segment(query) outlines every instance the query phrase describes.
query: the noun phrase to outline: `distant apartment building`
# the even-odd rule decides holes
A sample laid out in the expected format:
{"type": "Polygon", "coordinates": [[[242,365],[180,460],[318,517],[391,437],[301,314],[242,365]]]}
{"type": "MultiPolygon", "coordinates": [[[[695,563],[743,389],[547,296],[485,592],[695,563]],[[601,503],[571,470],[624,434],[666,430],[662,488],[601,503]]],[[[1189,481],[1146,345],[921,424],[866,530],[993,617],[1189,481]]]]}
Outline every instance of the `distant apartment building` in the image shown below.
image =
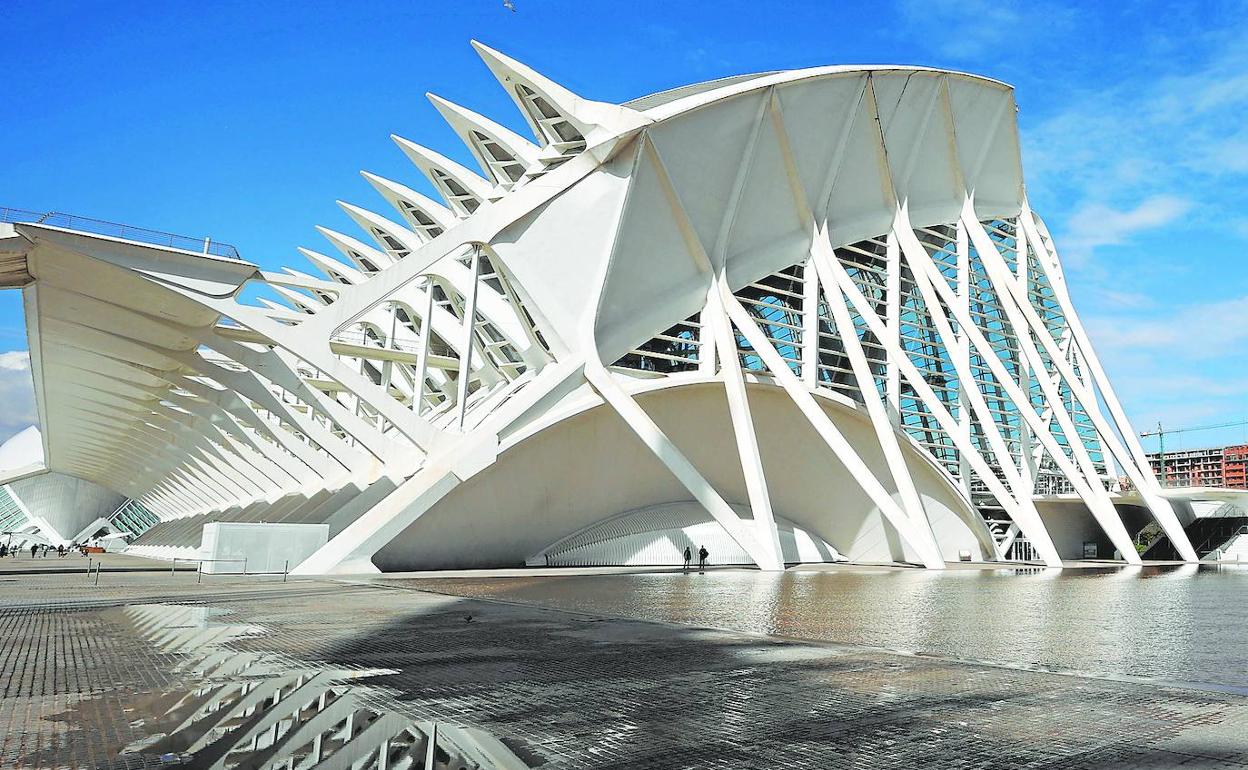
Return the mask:
{"type": "Polygon", "coordinates": [[[1153,471],[1164,487],[1217,487],[1241,489],[1248,489],[1248,444],[1224,447],[1206,448],[1165,452],[1164,470],[1161,453],[1149,453],[1148,458],[1153,471]]]}
{"type": "Polygon", "coordinates": [[[1224,486],[1239,489],[1248,489],[1248,445],[1237,445],[1224,448],[1223,468],[1224,486]]]}

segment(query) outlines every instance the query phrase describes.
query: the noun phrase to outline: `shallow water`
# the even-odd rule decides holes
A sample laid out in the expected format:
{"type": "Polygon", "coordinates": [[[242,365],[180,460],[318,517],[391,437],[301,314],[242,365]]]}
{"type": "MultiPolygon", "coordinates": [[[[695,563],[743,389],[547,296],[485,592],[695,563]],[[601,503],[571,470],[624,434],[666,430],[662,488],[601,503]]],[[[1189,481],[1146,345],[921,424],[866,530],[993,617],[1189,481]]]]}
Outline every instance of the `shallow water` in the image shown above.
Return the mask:
{"type": "Polygon", "coordinates": [[[1001,664],[1113,676],[1124,675],[1248,690],[1248,566],[1185,565],[1086,569],[951,569],[940,572],[904,569],[840,568],[828,571],[769,573],[731,570],[694,573],[515,578],[487,580],[411,581],[417,587],[465,595],[520,600],[565,609],[871,646],[1001,664]]]}

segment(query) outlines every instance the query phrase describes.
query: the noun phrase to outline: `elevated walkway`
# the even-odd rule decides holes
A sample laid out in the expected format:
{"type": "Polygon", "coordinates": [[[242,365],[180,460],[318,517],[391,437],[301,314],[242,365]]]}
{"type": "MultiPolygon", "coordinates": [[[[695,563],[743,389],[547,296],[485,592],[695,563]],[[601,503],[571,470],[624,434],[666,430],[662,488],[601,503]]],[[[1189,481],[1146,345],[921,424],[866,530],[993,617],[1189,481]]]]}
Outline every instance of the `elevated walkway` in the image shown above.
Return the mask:
{"type": "Polygon", "coordinates": [[[33,224],[97,235],[143,244],[158,246],[236,260],[242,259],[237,248],[231,244],[215,241],[210,237],[198,237],[181,235],[57,211],[39,212],[0,206],[0,224],[33,224]]]}

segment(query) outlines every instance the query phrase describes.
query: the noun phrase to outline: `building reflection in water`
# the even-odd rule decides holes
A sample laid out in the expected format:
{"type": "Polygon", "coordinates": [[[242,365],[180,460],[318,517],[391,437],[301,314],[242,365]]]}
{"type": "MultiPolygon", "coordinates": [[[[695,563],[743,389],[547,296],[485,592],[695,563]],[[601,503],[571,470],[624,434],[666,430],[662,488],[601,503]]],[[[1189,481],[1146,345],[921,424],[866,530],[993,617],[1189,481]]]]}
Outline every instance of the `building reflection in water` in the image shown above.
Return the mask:
{"type": "Polygon", "coordinates": [[[502,768],[513,770],[528,767],[496,738],[474,727],[418,719],[401,710],[385,688],[361,684],[361,680],[392,672],[384,669],[355,670],[311,665],[273,653],[241,652],[230,647],[230,641],[263,633],[260,627],[218,621],[210,608],[167,605],[143,605],[125,609],[137,628],[160,651],[181,657],[176,669],[186,674],[190,684],[182,689],[138,699],[129,707],[142,718],[138,725],[147,736],[126,747],[122,755],[160,756],[161,760],[195,768],[255,768],[259,770],[302,768],[384,768],[388,770],[502,768]]]}
{"type": "Polygon", "coordinates": [[[1248,565],[1108,566],[1101,568],[1057,569],[1027,568],[920,570],[845,566],[773,573],[744,570],[718,570],[696,573],[545,577],[505,581],[463,580],[440,583],[450,594],[503,597],[560,608],[845,643],[1009,665],[1248,688],[1248,602],[1248,565]]]}

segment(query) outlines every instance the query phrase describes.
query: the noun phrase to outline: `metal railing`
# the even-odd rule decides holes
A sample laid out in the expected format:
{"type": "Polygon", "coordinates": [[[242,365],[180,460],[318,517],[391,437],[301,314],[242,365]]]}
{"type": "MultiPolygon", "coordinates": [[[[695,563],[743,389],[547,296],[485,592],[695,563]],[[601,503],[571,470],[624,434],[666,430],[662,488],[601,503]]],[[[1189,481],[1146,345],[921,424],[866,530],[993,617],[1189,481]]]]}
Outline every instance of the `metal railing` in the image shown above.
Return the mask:
{"type": "Polygon", "coordinates": [[[239,574],[244,575],[248,574],[247,569],[247,559],[208,559],[189,557],[175,557],[170,560],[171,564],[170,575],[173,576],[176,570],[176,564],[180,562],[197,564],[196,572],[202,575],[203,571],[203,565],[205,562],[212,563],[218,562],[239,563],[243,564],[240,572],[221,573],[224,574],[239,574]]]}
{"type": "Polygon", "coordinates": [[[1226,544],[1233,539],[1242,535],[1248,534],[1248,525],[1241,525],[1229,531],[1225,529],[1219,530],[1212,534],[1199,546],[1195,549],[1198,555],[1202,550],[1208,553],[1221,552],[1221,546],[1226,544]],[[1209,548],[1216,542],[1220,544],[1218,548],[1209,548]]]}
{"type": "MultiPolygon", "coordinates": [[[[362,330],[356,329],[348,329],[336,333],[330,341],[365,347],[372,347],[382,350],[391,350],[413,354],[418,354],[420,347],[420,341],[419,337],[396,335],[385,341],[370,336],[362,330]]],[[[431,355],[458,358],[458,352],[445,345],[431,339],[429,352],[431,355]]]]}
{"type": "Polygon", "coordinates": [[[241,257],[236,247],[230,244],[214,241],[209,237],[197,238],[59,212],[38,212],[13,208],[0,207],[0,223],[22,223],[37,224],[127,240],[145,244],[165,247],[241,261],[241,257]]]}
{"type": "Polygon", "coordinates": [[[213,576],[218,574],[227,576],[232,575],[282,575],[284,583],[288,578],[290,565],[289,560],[285,560],[282,572],[270,571],[249,571],[247,567],[248,562],[247,558],[235,559],[208,559],[192,557],[176,557],[171,559],[171,576],[176,574],[176,564],[180,562],[196,564],[197,583],[202,583],[202,579],[205,574],[213,576]],[[235,572],[211,573],[205,573],[203,567],[205,563],[241,563],[242,567],[241,571],[235,572]]]}

